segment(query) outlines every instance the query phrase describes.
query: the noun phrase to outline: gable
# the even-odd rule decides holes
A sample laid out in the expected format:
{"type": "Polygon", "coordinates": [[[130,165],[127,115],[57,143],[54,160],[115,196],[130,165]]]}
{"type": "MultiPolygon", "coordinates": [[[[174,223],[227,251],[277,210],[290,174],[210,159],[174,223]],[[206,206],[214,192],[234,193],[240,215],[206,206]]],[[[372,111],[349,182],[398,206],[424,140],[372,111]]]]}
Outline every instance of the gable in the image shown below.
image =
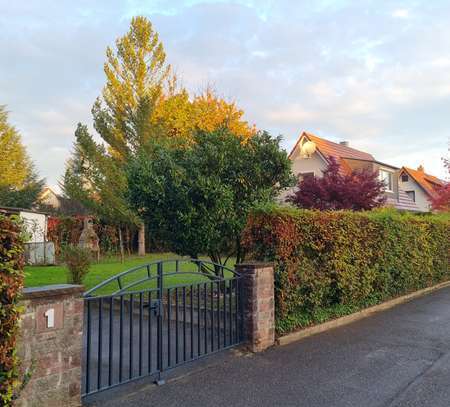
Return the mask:
{"type": "Polygon", "coordinates": [[[292,170],[295,175],[299,175],[301,173],[305,173],[314,172],[315,175],[321,175],[321,172],[326,168],[328,164],[328,160],[322,155],[318,149],[308,158],[300,157],[300,150],[303,143],[310,140],[306,137],[304,132],[297,141],[294,147],[289,155],[289,158],[292,162],[292,170]]]}
{"type": "Polygon", "coordinates": [[[410,168],[406,167],[402,167],[400,174],[400,178],[404,174],[408,175],[410,179],[418,185],[427,195],[431,196],[435,196],[435,188],[444,185],[444,182],[439,179],[438,178],[419,170],[414,170],[410,168]]]}
{"type": "MultiPolygon", "coordinates": [[[[340,165],[341,171],[343,173],[351,172],[353,165],[348,160],[355,160],[368,163],[372,163],[376,160],[371,154],[360,151],[345,145],[329,141],[316,136],[310,133],[303,132],[290,152],[289,157],[295,164],[298,161],[305,161],[300,155],[301,146],[307,141],[313,142],[316,146],[316,151],[310,159],[317,155],[319,156],[323,164],[320,165],[322,170],[329,162],[331,157],[334,157],[340,165]]],[[[298,163],[296,167],[301,167],[298,163]]],[[[302,167],[306,165],[301,164],[302,167]]]]}
{"type": "Polygon", "coordinates": [[[353,148],[342,144],[323,139],[314,135],[310,133],[303,132],[297,141],[289,156],[290,157],[298,153],[302,142],[306,137],[306,139],[315,143],[318,151],[323,157],[327,158],[332,156],[338,159],[348,158],[353,159],[369,161],[375,161],[375,158],[370,154],[353,148]]]}

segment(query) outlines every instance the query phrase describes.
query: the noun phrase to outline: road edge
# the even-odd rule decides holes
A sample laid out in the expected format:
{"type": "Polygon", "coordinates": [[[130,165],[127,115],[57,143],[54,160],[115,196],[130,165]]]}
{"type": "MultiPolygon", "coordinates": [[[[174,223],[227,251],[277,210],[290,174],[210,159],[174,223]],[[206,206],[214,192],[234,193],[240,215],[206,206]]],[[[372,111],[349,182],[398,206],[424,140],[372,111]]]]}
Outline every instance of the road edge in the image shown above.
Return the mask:
{"type": "Polygon", "coordinates": [[[406,302],[434,291],[450,286],[450,280],[419,290],[409,294],[404,295],[368,308],[358,311],[355,313],[335,319],[316,325],[299,330],[277,338],[276,343],[277,345],[282,346],[298,341],[311,336],[355,322],[382,311],[387,310],[395,306],[406,302]]]}

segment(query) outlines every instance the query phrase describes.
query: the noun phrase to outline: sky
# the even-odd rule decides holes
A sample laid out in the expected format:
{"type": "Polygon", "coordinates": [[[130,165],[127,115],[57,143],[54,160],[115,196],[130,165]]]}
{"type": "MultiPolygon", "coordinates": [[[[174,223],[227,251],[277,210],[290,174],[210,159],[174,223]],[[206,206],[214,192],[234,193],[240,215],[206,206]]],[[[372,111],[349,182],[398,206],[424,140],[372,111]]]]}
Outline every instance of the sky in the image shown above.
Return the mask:
{"type": "Polygon", "coordinates": [[[92,126],[91,107],[105,83],[103,68],[106,47],[127,31],[132,16],[145,15],[151,20],[165,47],[168,59],[184,86],[195,94],[212,85],[221,96],[236,102],[245,112],[245,119],[272,134],[283,136],[282,147],[289,151],[303,130],[334,141],[348,140],[351,146],[371,153],[380,161],[399,166],[424,166],[426,171],[442,177],[445,173],[440,158],[448,154],[450,133],[450,2],[434,0],[382,1],[317,0],[313,1],[257,0],[228,1],[188,0],[68,1],[32,0],[22,1],[0,0],[0,104],[8,107],[11,123],[19,130],[40,174],[52,186],[58,185],[74,142],[74,132],[78,121],[92,126]]]}

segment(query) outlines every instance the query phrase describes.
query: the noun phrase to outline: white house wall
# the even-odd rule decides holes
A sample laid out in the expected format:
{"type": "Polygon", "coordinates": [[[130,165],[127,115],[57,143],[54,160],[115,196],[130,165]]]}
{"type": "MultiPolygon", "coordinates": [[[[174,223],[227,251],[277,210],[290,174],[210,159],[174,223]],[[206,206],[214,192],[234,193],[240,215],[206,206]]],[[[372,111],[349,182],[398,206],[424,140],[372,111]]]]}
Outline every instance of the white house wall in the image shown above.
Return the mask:
{"type": "Polygon", "coordinates": [[[294,158],[292,158],[292,171],[296,176],[302,173],[314,172],[316,176],[321,177],[324,170],[326,169],[327,165],[324,160],[316,151],[310,158],[302,158],[298,155],[294,158]]]}
{"type": "Polygon", "coordinates": [[[61,204],[58,198],[52,191],[48,191],[41,199],[42,203],[56,209],[59,209],[61,205],[61,204]]]}
{"type": "Polygon", "coordinates": [[[416,205],[421,209],[419,210],[426,212],[430,210],[430,203],[428,199],[428,195],[424,191],[414,180],[411,176],[408,175],[408,182],[403,182],[400,174],[399,180],[399,184],[401,189],[405,191],[415,191],[415,201],[416,205]]]}
{"type": "MultiPolygon", "coordinates": [[[[323,175],[323,171],[326,169],[327,165],[317,152],[313,154],[310,158],[301,158],[296,151],[297,155],[291,158],[292,162],[292,170],[293,174],[297,176],[302,173],[307,173],[314,172],[315,176],[320,177],[323,175]]],[[[286,199],[290,194],[291,196],[297,187],[292,187],[288,188],[281,192],[277,199],[278,203],[284,203],[286,199]]]]}
{"type": "Polygon", "coordinates": [[[26,229],[29,236],[30,237],[27,243],[33,243],[44,242],[47,230],[46,215],[44,214],[23,211],[20,212],[20,216],[23,220],[26,226],[26,229]]]}

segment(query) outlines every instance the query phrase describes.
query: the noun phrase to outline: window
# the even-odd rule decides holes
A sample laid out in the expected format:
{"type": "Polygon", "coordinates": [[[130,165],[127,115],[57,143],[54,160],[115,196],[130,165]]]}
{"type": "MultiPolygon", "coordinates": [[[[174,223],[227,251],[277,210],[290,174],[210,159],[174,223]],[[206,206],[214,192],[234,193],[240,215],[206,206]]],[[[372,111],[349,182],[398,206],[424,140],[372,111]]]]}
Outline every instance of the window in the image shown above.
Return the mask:
{"type": "Polygon", "coordinates": [[[415,198],[415,191],[405,191],[409,198],[414,202],[416,201],[415,198]]]}
{"type": "Polygon", "coordinates": [[[380,169],[379,172],[379,179],[384,182],[386,189],[386,191],[388,191],[392,192],[393,190],[393,176],[392,172],[388,171],[384,169],[380,169]]]}
{"type": "Polygon", "coordinates": [[[409,178],[407,174],[403,174],[401,177],[401,181],[404,182],[408,182],[409,180],[409,178]]]}
{"type": "Polygon", "coordinates": [[[299,178],[300,180],[304,180],[314,178],[315,174],[314,172],[304,172],[306,173],[301,173],[299,174],[299,178]]]}

